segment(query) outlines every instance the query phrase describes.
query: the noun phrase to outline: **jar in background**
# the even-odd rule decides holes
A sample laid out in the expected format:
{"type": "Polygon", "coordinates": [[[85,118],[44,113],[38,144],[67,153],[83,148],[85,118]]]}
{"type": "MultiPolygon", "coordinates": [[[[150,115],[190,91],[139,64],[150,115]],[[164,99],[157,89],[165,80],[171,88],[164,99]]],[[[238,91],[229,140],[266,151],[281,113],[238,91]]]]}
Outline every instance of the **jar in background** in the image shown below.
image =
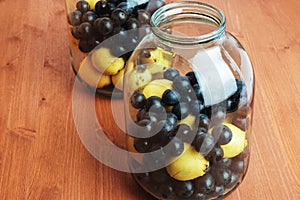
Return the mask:
{"type": "Polygon", "coordinates": [[[167,4],[155,12],[151,19],[152,33],[144,37],[128,61],[126,66],[124,78],[124,92],[125,114],[128,149],[131,153],[131,160],[130,165],[134,179],[146,191],[158,199],[216,199],[226,196],[240,184],[246,173],[249,162],[249,142],[248,137],[251,131],[252,112],[254,93],[254,75],[250,60],[245,50],[235,37],[225,30],[226,20],[222,11],[208,4],[190,1],[167,4]]]}
{"type": "Polygon", "coordinates": [[[99,94],[110,97],[114,91],[114,97],[122,97],[122,90],[123,86],[122,81],[125,65],[133,50],[139,42],[143,35],[143,33],[128,34],[128,30],[132,30],[149,26],[150,17],[155,10],[165,4],[163,0],[66,0],[66,7],[69,27],[68,30],[70,42],[70,55],[72,67],[76,75],[92,89],[97,91],[99,94]],[[118,36],[108,41],[113,35],[118,36]]]}

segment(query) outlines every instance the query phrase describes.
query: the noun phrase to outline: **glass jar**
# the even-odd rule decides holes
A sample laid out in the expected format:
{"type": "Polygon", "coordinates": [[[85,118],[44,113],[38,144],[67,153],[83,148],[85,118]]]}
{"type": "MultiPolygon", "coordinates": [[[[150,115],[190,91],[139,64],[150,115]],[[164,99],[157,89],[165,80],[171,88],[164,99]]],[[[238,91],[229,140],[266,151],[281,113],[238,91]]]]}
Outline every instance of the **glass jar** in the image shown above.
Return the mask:
{"type": "Polygon", "coordinates": [[[156,9],[165,4],[163,0],[66,0],[67,17],[69,26],[68,32],[70,43],[70,57],[73,70],[77,77],[85,83],[88,87],[102,95],[111,97],[113,92],[115,97],[122,97],[123,86],[122,81],[125,65],[129,57],[141,38],[143,34],[129,36],[127,31],[141,27],[145,27],[149,26],[150,17],[156,9]],[[115,35],[118,35],[113,39],[108,39],[115,35]]]}
{"type": "Polygon", "coordinates": [[[236,38],[230,33],[225,31],[226,21],[224,14],[221,10],[205,3],[187,1],[167,4],[156,11],[151,19],[152,32],[143,39],[127,62],[124,78],[124,98],[127,141],[127,147],[130,153],[130,166],[134,179],[145,190],[158,199],[214,199],[221,198],[227,195],[239,185],[245,176],[249,162],[249,145],[248,136],[251,131],[252,112],[254,92],[254,75],[250,60],[245,50],[236,38]]]}

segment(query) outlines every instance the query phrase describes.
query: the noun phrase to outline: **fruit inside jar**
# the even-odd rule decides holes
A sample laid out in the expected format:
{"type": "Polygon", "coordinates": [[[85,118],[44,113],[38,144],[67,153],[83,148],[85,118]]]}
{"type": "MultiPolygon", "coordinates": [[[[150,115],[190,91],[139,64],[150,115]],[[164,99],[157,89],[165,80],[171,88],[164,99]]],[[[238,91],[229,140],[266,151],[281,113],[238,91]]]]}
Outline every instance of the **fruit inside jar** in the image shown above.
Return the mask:
{"type": "MultiPolygon", "coordinates": [[[[248,98],[246,85],[243,78],[228,71],[230,78],[219,80],[215,76],[214,81],[216,85],[206,85],[213,82],[206,80],[209,76],[202,67],[203,63],[188,60],[170,50],[157,47],[138,50],[133,54],[125,71],[125,107],[127,131],[127,146],[129,151],[141,155],[137,157],[131,156],[132,175],[137,182],[145,190],[158,199],[214,199],[228,195],[242,180],[247,170],[249,159],[249,151],[247,134],[250,128],[251,106],[244,100],[248,98]],[[215,92],[208,94],[207,90],[215,91],[220,87],[223,91],[221,96],[211,97],[215,92]],[[226,79],[227,87],[219,84],[226,79]]],[[[224,69],[218,69],[218,66],[209,66],[211,71],[214,67],[218,72],[222,71],[224,76],[224,69]]]]}
{"type": "Polygon", "coordinates": [[[132,52],[146,33],[147,28],[149,24],[152,13],[166,3],[162,0],[72,0],[66,0],[66,5],[68,13],[68,17],[70,46],[71,61],[73,70],[78,77],[90,87],[105,96],[111,96],[113,91],[116,97],[121,97],[123,88],[122,82],[125,65],[132,52]]]}

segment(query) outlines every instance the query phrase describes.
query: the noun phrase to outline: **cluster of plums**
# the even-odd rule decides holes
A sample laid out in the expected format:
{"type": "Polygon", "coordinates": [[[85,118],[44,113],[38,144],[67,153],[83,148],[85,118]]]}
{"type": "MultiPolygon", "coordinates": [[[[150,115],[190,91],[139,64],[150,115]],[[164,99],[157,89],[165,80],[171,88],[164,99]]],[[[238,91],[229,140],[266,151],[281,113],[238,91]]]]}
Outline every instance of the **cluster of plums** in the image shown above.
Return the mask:
{"type": "Polygon", "coordinates": [[[139,27],[148,25],[150,20],[151,14],[158,8],[165,3],[161,0],[150,0],[138,5],[138,2],[133,0],[100,0],[95,2],[87,0],[81,0],[76,3],[76,9],[70,12],[68,16],[68,21],[71,26],[71,32],[73,37],[78,40],[78,48],[83,52],[88,53],[104,40],[109,38],[114,35],[117,35],[111,46],[112,53],[118,56],[125,54],[132,51],[136,47],[140,40],[140,32],[128,31],[139,28],[139,27]]]}
{"type": "Polygon", "coordinates": [[[230,126],[223,122],[226,114],[236,111],[238,108],[242,89],[244,85],[242,81],[236,80],[237,90],[234,94],[218,105],[206,106],[202,95],[201,86],[198,82],[197,75],[192,71],[183,76],[174,68],[169,68],[163,74],[163,78],[172,82],[172,87],[163,91],[161,96],[152,96],[139,89],[132,94],[130,101],[133,108],[137,110],[134,124],[138,127],[129,128],[128,132],[134,133],[133,142],[134,149],[140,153],[144,153],[153,152],[160,149],[163,149],[160,154],[154,154],[153,158],[148,159],[143,161],[142,165],[151,165],[180,156],[184,151],[186,142],[191,144],[192,148],[200,154],[209,162],[209,166],[205,166],[205,175],[189,180],[179,180],[165,168],[150,172],[137,174],[133,175],[144,189],[160,199],[213,199],[222,196],[231,190],[240,182],[247,167],[247,161],[248,153],[246,148],[236,156],[229,158],[225,158],[223,150],[220,146],[228,144],[232,140],[233,134],[230,126]],[[193,120],[193,124],[189,123],[193,120]],[[137,136],[141,133],[141,137],[137,136]]]}

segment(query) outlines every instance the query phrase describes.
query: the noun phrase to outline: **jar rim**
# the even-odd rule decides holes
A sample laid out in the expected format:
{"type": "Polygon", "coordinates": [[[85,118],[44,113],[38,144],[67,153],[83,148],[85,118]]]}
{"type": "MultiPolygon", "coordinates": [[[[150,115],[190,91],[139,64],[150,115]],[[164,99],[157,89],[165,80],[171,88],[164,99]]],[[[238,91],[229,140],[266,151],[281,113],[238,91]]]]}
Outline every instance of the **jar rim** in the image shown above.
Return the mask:
{"type": "Polygon", "coordinates": [[[209,4],[197,1],[183,1],[179,2],[175,2],[171,3],[165,5],[160,8],[152,15],[150,23],[153,32],[156,36],[165,41],[181,45],[191,45],[204,44],[218,39],[224,34],[226,25],[226,18],[223,11],[209,4]],[[197,18],[202,18],[202,22],[213,25],[217,28],[207,33],[195,36],[183,36],[175,35],[164,30],[160,27],[162,23],[171,23],[177,20],[176,17],[180,17],[183,19],[189,19],[186,15],[192,15],[197,18]]]}

